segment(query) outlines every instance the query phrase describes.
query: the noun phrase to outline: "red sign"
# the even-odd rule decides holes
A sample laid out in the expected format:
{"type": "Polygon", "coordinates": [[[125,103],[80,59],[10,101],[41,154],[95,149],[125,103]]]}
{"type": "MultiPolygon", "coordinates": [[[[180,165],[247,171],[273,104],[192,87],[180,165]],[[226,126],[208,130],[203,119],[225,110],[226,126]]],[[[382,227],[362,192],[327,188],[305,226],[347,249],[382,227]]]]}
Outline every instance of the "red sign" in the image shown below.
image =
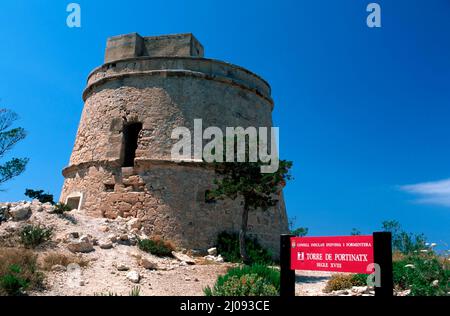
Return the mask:
{"type": "Polygon", "coordinates": [[[367,267],[374,262],[373,247],[373,236],[344,236],[342,237],[311,237],[291,238],[291,270],[297,270],[324,271],[358,273],[370,274],[373,270],[367,267]]]}

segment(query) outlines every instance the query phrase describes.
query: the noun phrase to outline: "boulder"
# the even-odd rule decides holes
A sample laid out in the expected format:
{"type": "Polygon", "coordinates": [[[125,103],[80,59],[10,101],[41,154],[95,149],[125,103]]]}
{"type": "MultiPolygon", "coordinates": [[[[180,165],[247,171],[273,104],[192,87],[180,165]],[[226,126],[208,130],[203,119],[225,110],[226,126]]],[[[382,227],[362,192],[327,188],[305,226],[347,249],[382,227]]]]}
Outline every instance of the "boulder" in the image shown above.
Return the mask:
{"type": "Polygon", "coordinates": [[[128,272],[127,276],[126,276],[128,280],[129,280],[134,283],[136,283],[136,284],[140,282],[140,276],[139,272],[135,271],[131,271],[129,272],[128,272]]]}
{"type": "Polygon", "coordinates": [[[140,266],[141,266],[146,269],[151,270],[158,270],[158,264],[156,262],[149,260],[151,259],[146,258],[142,258],[139,262],[140,266]]]}
{"type": "Polygon", "coordinates": [[[99,243],[99,247],[102,249],[109,249],[113,248],[113,244],[112,242],[107,240],[103,241],[101,240],[99,243]]]}
{"type": "Polygon", "coordinates": [[[116,267],[118,271],[128,271],[129,269],[129,267],[124,264],[117,264],[116,267]]]}
{"type": "Polygon", "coordinates": [[[211,248],[207,250],[208,254],[209,255],[213,256],[217,256],[218,252],[217,253],[217,248],[215,247],[213,248],[211,248]]]}
{"type": "Polygon", "coordinates": [[[86,253],[94,251],[93,245],[89,241],[85,241],[77,240],[79,241],[74,241],[70,242],[67,246],[68,250],[74,253],[86,253]]]}
{"type": "Polygon", "coordinates": [[[193,265],[195,264],[195,260],[187,255],[173,251],[172,253],[173,257],[182,262],[184,261],[185,262],[188,264],[193,265]]]}
{"type": "Polygon", "coordinates": [[[16,221],[20,221],[25,220],[29,218],[31,214],[31,208],[29,203],[21,205],[12,208],[12,209],[9,210],[9,214],[15,222],[16,221]]]}

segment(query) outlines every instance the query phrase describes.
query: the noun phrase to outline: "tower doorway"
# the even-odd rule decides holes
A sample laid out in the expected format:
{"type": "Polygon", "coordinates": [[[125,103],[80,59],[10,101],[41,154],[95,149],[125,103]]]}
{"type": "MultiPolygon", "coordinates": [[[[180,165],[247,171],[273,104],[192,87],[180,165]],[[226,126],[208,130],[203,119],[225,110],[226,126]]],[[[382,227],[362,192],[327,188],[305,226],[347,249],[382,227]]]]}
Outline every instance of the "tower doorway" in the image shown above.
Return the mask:
{"type": "Polygon", "coordinates": [[[132,123],[125,126],[123,134],[124,134],[124,158],[122,167],[134,167],[134,161],[136,156],[136,152],[138,145],[139,134],[142,129],[142,123],[132,123]]]}

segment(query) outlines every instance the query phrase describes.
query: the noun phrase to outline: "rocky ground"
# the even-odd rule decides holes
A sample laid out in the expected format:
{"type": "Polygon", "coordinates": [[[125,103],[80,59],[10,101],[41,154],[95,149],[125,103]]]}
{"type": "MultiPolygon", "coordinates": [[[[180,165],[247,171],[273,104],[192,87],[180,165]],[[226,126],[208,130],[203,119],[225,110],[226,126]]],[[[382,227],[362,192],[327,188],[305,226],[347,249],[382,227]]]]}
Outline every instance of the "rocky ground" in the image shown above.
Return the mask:
{"type": "MultiPolygon", "coordinates": [[[[173,258],[157,257],[142,251],[137,246],[137,240],[149,238],[143,232],[139,220],[119,218],[115,220],[87,216],[83,211],[76,210],[60,215],[54,213],[55,206],[34,202],[0,203],[0,247],[21,247],[17,237],[22,228],[28,225],[40,225],[53,228],[52,240],[34,250],[37,254],[40,262],[50,255],[65,256],[76,259],[74,263],[51,266],[45,273],[45,290],[28,294],[39,296],[58,296],[129,295],[133,288],[139,287],[141,296],[196,296],[203,295],[203,289],[207,286],[213,286],[219,275],[225,274],[227,270],[236,264],[225,263],[213,248],[208,255],[182,250],[173,253],[173,258]]],[[[301,296],[315,296],[334,295],[351,296],[374,295],[367,287],[324,294],[323,290],[333,273],[301,271],[296,273],[296,295],[301,296]]]]}
{"type": "Polygon", "coordinates": [[[233,264],[226,263],[212,250],[210,255],[204,256],[184,250],[174,253],[174,258],[160,258],[142,251],[136,246],[137,238],[143,239],[148,238],[142,231],[138,219],[121,219],[113,220],[86,216],[83,211],[74,210],[64,215],[53,214],[54,207],[49,204],[42,204],[36,201],[30,203],[0,203],[0,216],[8,211],[8,220],[0,225],[0,246],[18,247],[16,235],[22,228],[31,224],[54,228],[52,241],[35,250],[41,260],[50,254],[61,254],[78,258],[88,264],[85,268],[73,263],[67,266],[55,265],[46,274],[46,290],[28,294],[35,295],[63,296],[72,295],[128,295],[134,287],[139,286],[141,295],[203,295],[203,288],[214,284],[218,276],[225,273],[233,264]]]}

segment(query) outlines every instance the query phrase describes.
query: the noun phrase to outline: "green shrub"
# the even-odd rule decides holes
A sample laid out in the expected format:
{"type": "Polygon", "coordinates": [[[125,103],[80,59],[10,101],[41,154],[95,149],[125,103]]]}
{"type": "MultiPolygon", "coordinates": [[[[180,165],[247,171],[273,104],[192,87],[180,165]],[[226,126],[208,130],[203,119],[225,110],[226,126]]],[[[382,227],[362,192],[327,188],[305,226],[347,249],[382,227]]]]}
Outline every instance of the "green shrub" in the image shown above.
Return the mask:
{"type": "Polygon", "coordinates": [[[367,281],[368,275],[362,274],[334,274],[328,281],[325,288],[324,288],[323,292],[328,293],[335,291],[350,289],[355,286],[367,286],[367,281]]]}
{"type": "Polygon", "coordinates": [[[364,274],[355,274],[353,275],[352,276],[352,286],[367,286],[367,283],[368,275],[364,274]]]}
{"type": "Polygon", "coordinates": [[[60,215],[62,215],[68,212],[72,211],[71,207],[63,203],[57,203],[55,206],[53,213],[60,215]]]}
{"type": "Polygon", "coordinates": [[[151,239],[138,240],[138,247],[143,251],[150,253],[154,255],[163,257],[166,256],[172,256],[172,251],[174,251],[175,247],[171,242],[163,240],[163,239],[159,237],[155,237],[151,239]]]}
{"type": "Polygon", "coordinates": [[[221,276],[220,275],[212,290],[209,286],[203,290],[206,296],[275,296],[279,295],[280,283],[280,274],[277,270],[261,265],[254,265],[230,269],[226,275],[221,276]]]}
{"type": "MultiPolygon", "coordinates": [[[[240,255],[239,234],[235,233],[222,232],[218,235],[216,245],[219,254],[228,262],[241,263],[242,259],[240,255]]],[[[265,264],[267,265],[272,263],[272,254],[268,250],[264,248],[258,243],[257,239],[248,237],[246,239],[246,246],[247,254],[253,264],[265,264]]]]}
{"type": "Polygon", "coordinates": [[[44,227],[39,225],[38,226],[32,225],[24,227],[20,233],[21,241],[23,245],[30,248],[34,248],[50,240],[53,234],[53,229],[44,227]]]}
{"type": "Polygon", "coordinates": [[[21,267],[17,265],[11,265],[9,268],[9,273],[0,277],[0,287],[7,295],[12,296],[18,296],[22,295],[29,285],[29,282],[21,277],[20,275],[22,271],[21,267]]]}
{"type": "Polygon", "coordinates": [[[51,203],[52,205],[56,204],[54,202],[54,196],[50,194],[44,194],[44,191],[42,190],[37,190],[26,189],[25,193],[25,197],[26,196],[32,199],[36,199],[38,200],[42,203],[51,203]]]}
{"type": "Polygon", "coordinates": [[[393,269],[394,283],[397,288],[401,290],[411,290],[410,296],[446,296],[450,289],[449,285],[450,271],[447,263],[441,258],[432,253],[428,253],[426,254],[415,254],[407,256],[401,260],[397,261],[393,263],[393,269]],[[437,284],[432,283],[437,280],[437,284]]]}

